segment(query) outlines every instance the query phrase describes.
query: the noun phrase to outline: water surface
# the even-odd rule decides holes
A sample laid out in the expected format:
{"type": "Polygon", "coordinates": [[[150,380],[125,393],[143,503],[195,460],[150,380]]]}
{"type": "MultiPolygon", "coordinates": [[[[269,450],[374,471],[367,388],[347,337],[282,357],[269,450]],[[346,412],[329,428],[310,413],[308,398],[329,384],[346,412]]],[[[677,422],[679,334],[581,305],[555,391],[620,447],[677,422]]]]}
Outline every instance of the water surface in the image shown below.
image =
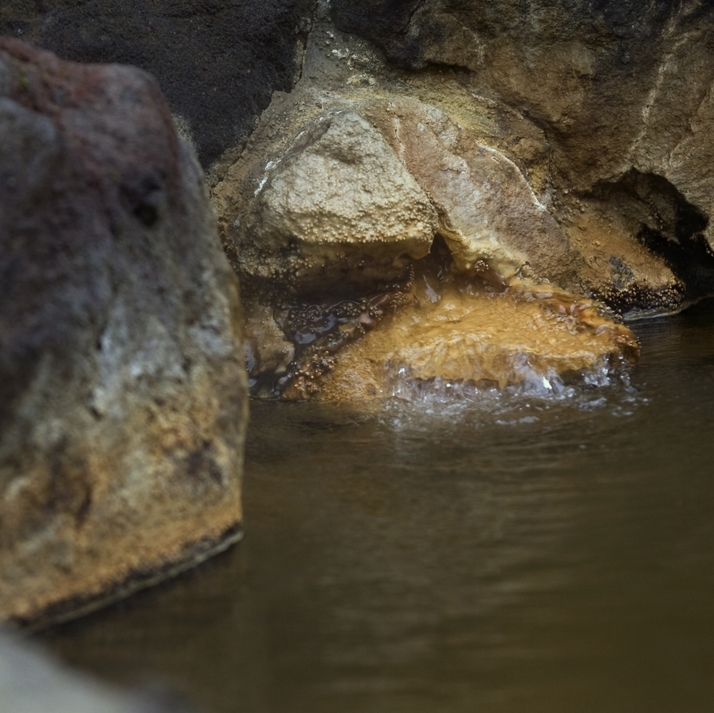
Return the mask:
{"type": "Polygon", "coordinates": [[[178,580],[82,620],[50,631],[41,637],[64,659],[118,682],[134,685],[156,680],[178,688],[208,713],[691,713],[714,709],[714,307],[709,303],[676,317],[635,324],[643,346],[643,360],[631,379],[634,391],[622,385],[550,402],[522,397],[478,407],[440,409],[428,404],[371,415],[300,404],[254,404],[247,454],[245,489],[246,539],[237,548],[178,580]]]}

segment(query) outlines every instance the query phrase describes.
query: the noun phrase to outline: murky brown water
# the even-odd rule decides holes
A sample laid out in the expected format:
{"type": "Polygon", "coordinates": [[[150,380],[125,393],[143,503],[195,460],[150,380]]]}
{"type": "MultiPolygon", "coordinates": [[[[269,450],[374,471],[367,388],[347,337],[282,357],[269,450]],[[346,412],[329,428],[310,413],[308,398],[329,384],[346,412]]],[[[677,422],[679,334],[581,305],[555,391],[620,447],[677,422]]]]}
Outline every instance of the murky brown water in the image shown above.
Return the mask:
{"type": "Polygon", "coordinates": [[[238,548],[175,582],[40,637],[65,659],[119,682],[134,684],[157,679],[180,688],[209,713],[639,713],[696,713],[714,710],[714,307],[710,303],[677,317],[635,325],[643,344],[643,361],[633,377],[636,395],[621,386],[549,404],[523,398],[485,409],[432,409],[426,405],[381,416],[357,416],[307,405],[255,405],[245,487],[246,539],[238,548]]]}

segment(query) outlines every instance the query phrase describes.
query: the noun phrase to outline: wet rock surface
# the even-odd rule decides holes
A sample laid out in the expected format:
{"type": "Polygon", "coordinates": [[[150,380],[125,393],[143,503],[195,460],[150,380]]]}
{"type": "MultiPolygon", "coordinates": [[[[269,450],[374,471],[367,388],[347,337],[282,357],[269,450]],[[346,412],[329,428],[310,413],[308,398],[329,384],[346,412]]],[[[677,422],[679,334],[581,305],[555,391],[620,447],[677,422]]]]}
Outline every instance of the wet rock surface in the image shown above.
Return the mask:
{"type": "Polygon", "coordinates": [[[236,539],[241,518],[240,491],[246,398],[237,283],[215,237],[215,221],[192,149],[176,135],[170,112],[154,79],[139,70],[124,67],[72,64],[13,40],[0,40],[0,619],[21,623],[92,607],[100,599],[117,597],[202,559],[236,539]]]}
{"type": "Polygon", "coordinates": [[[447,242],[457,270],[468,273],[478,261],[485,262],[502,277],[508,278],[527,269],[529,275],[565,284],[572,282],[580,267],[577,253],[572,251],[560,227],[541,202],[518,165],[500,150],[479,141],[473,132],[453,121],[440,109],[413,99],[401,98],[366,104],[364,112],[392,143],[396,152],[433,202],[440,217],[438,232],[447,242]]]}
{"type": "Polygon", "coordinates": [[[132,64],[151,72],[157,77],[173,111],[193,138],[202,164],[209,167],[227,150],[241,146],[249,136],[259,115],[268,106],[273,91],[289,91],[299,74],[302,49],[315,0],[284,0],[269,2],[258,0],[161,0],[148,3],[143,0],[70,0],[43,2],[32,0],[4,0],[0,9],[0,33],[19,37],[55,52],[62,58],[76,61],[132,64]]]}
{"type": "Polygon", "coordinates": [[[342,351],[335,367],[326,377],[317,398],[331,401],[347,401],[395,398],[410,400],[418,398],[420,391],[430,390],[448,401],[464,390],[515,387],[542,394],[563,389],[568,384],[607,385],[611,376],[636,363],[639,353],[637,340],[627,327],[615,323],[592,302],[574,300],[572,295],[539,289],[513,289],[499,293],[477,287],[459,287],[453,283],[437,292],[424,275],[420,275],[416,286],[413,304],[392,314],[382,325],[342,351]]]}
{"type": "MultiPolygon", "coordinates": [[[[635,0],[620,3],[572,2],[568,0],[529,3],[527,10],[515,0],[494,1],[477,4],[459,0],[427,0],[423,2],[382,0],[357,5],[344,0],[334,0],[331,13],[340,28],[367,37],[383,50],[393,63],[414,69],[448,65],[456,69],[461,83],[472,91],[504,103],[542,128],[552,151],[551,177],[556,187],[587,196],[602,182],[621,188],[619,180],[633,170],[665,182],[706,217],[712,215],[711,138],[714,128],[711,98],[714,52],[711,33],[714,17],[712,5],[693,0],[677,3],[642,3],[635,0]]],[[[712,245],[712,230],[707,221],[699,230],[712,245]]],[[[651,204],[646,208],[651,220],[659,220],[659,209],[651,204]]],[[[689,238],[678,238],[686,246],[689,238]]]]}
{"type": "MultiPolygon", "coordinates": [[[[338,393],[328,388],[333,370],[357,375],[356,361],[370,359],[369,350],[383,339],[395,345],[419,338],[419,317],[429,322],[425,309],[413,309],[415,279],[431,246],[445,247],[450,272],[461,276],[462,291],[473,285],[514,293],[527,292],[528,285],[561,291],[571,305],[581,297],[594,297],[641,307],[654,293],[667,295],[659,301],[675,308],[682,302],[683,282],[630,233],[603,240],[605,259],[593,254],[579,222],[582,207],[553,186],[551,146],[540,129],[502,103],[477,95],[452,76],[430,71],[416,75],[388,68],[364,41],[338,33],[330,24],[326,6],[321,8],[307,48],[303,77],[291,95],[277,95],[243,153],[212,191],[224,247],[241,277],[247,320],[248,359],[253,395],[299,399],[338,393]],[[401,331],[396,327],[402,314],[410,326],[401,331]],[[614,264],[626,266],[613,280],[614,264]],[[351,368],[341,369],[341,359],[350,359],[351,368]]],[[[516,380],[506,363],[537,352],[538,344],[503,344],[502,374],[463,372],[456,380],[507,384],[516,380]]],[[[615,358],[627,349],[616,340],[593,349],[576,367],[554,357],[543,370],[555,373],[592,369],[606,357],[621,365],[633,360],[615,358]]],[[[463,312],[507,305],[528,312],[522,300],[483,301],[479,296],[465,296],[463,312]]],[[[617,333],[616,314],[603,310],[603,317],[617,333]]],[[[588,351],[586,327],[574,337],[588,351]]],[[[465,320],[459,328],[467,331],[478,327],[465,320]]],[[[537,321],[543,316],[538,310],[530,316],[537,321]]]]}
{"type": "MultiPolygon", "coordinates": [[[[340,113],[357,117],[379,134],[428,199],[437,217],[435,235],[449,248],[451,270],[476,284],[486,283],[499,292],[557,291],[568,295],[564,301],[596,300],[595,308],[616,334],[618,317],[635,318],[678,311],[714,290],[714,256],[710,232],[711,198],[709,165],[714,127],[709,101],[714,53],[710,29],[714,22],[711,8],[698,2],[606,5],[565,0],[552,3],[487,2],[375,0],[358,4],[338,0],[319,4],[306,50],[302,77],[291,95],[276,95],[239,160],[229,167],[213,191],[222,239],[236,270],[252,277],[258,272],[246,269],[246,256],[260,251],[264,271],[257,282],[244,281],[246,304],[259,304],[294,349],[292,361],[273,372],[273,387],[265,389],[266,371],[251,371],[255,393],[303,398],[319,390],[313,383],[339,367],[341,349],[360,354],[360,339],[376,346],[382,323],[398,324],[397,311],[409,310],[415,272],[422,269],[415,253],[402,253],[413,271],[380,284],[345,286],[370,259],[361,228],[343,223],[340,260],[344,276],[322,269],[299,299],[290,297],[276,267],[296,250],[296,219],[321,205],[321,199],[294,184],[279,197],[285,229],[280,236],[266,227],[275,209],[256,198],[271,180],[275,167],[294,160],[307,127],[321,126],[340,113]],[[316,313],[314,332],[295,330],[283,315],[307,310],[316,313]],[[370,315],[370,299],[388,307],[370,315]],[[345,304],[358,316],[341,316],[345,304]]],[[[387,200],[385,184],[352,178],[347,170],[334,174],[330,190],[343,196],[373,190],[372,201],[387,200]]],[[[364,217],[376,232],[382,225],[375,212],[364,217]]],[[[274,341],[273,361],[280,357],[279,341],[274,341]]],[[[395,326],[386,340],[399,338],[395,326]]]]}

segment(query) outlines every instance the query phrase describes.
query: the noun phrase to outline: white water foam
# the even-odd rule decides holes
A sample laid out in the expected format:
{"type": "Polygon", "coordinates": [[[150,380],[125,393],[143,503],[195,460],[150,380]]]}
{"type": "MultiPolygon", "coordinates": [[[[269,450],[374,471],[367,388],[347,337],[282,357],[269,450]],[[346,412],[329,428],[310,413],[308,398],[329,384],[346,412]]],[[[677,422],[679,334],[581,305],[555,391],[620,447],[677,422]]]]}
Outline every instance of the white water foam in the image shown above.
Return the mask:
{"type": "Polygon", "coordinates": [[[569,377],[566,381],[552,369],[543,372],[535,369],[525,361],[519,366],[523,379],[520,383],[502,388],[495,386],[437,378],[426,380],[412,378],[407,367],[393,369],[388,376],[390,395],[384,414],[393,426],[403,419],[411,422],[414,417],[427,417],[439,420],[477,416],[479,420],[508,426],[538,422],[545,413],[564,409],[584,412],[605,409],[614,415],[629,416],[639,404],[646,402],[631,383],[629,371],[622,365],[603,360],[596,367],[569,377]]]}

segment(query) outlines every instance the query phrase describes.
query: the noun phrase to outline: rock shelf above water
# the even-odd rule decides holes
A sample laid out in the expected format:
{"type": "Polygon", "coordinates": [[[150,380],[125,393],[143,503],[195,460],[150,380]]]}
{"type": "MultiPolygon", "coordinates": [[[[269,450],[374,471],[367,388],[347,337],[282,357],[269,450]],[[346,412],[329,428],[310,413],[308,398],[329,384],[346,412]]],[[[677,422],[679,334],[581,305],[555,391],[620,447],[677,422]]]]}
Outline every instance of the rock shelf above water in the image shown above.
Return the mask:
{"type": "Polygon", "coordinates": [[[218,242],[213,214],[193,150],[176,133],[170,112],[154,79],[133,67],[70,64],[15,40],[0,39],[0,620],[23,624],[76,614],[170,576],[234,542],[240,536],[242,453],[247,407],[237,283],[218,242]]]}
{"type": "Polygon", "coordinates": [[[517,386],[545,393],[566,382],[579,383],[596,382],[598,374],[612,374],[634,366],[640,353],[637,340],[629,329],[602,316],[591,302],[574,300],[571,296],[542,291],[466,294],[448,288],[435,303],[423,299],[391,316],[380,326],[342,352],[334,370],[327,375],[318,394],[318,399],[334,401],[356,401],[407,395],[409,383],[416,386],[438,381],[481,388],[517,386]]]}

